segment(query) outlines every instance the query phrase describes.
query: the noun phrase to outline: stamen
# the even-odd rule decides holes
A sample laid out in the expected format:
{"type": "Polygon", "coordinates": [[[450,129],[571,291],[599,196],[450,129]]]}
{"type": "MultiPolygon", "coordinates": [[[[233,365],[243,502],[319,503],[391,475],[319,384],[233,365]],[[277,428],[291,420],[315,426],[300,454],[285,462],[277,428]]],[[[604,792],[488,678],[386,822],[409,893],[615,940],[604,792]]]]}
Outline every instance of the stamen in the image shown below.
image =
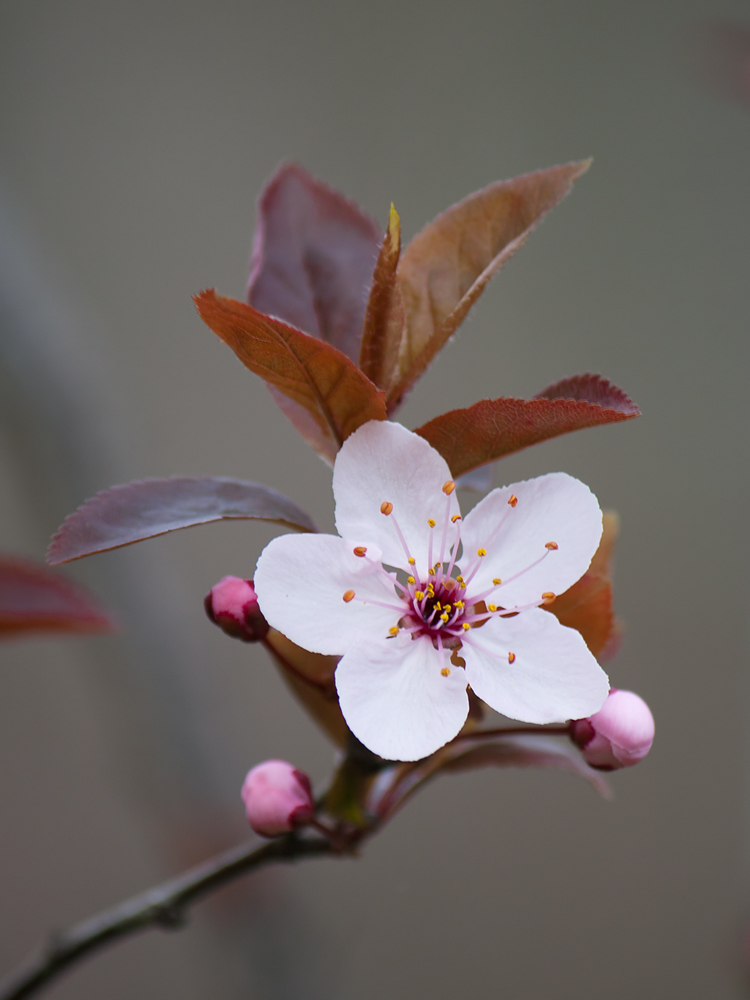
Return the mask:
{"type": "MultiPolygon", "coordinates": [[[[396,612],[401,616],[404,614],[405,608],[404,604],[398,605],[393,605],[388,603],[370,599],[357,598],[359,603],[366,604],[383,608],[396,612]]],[[[346,592],[352,596],[348,598],[344,594],[344,600],[352,600],[355,596],[353,591],[346,592]]]]}
{"type": "Polygon", "coordinates": [[[356,556],[361,558],[365,556],[367,551],[367,548],[363,546],[358,546],[353,549],[353,554],[356,556]]]}
{"type": "Polygon", "coordinates": [[[512,664],[515,660],[516,658],[516,654],[512,652],[508,652],[508,662],[512,664]]]}
{"type": "Polygon", "coordinates": [[[487,555],[486,549],[480,547],[477,551],[477,555],[481,558],[487,555]]]}
{"type": "Polygon", "coordinates": [[[429,528],[433,528],[437,525],[434,519],[430,518],[429,520],[428,518],[428,525],[431,527],[429,528]]]}
{"type": "MultiPolygon", "coordinates": [[[[410,565],[415,565],[414,561],[411,556],[408,546],[397,520],[394,516],[392,522],[395,529],[404,552],[410,565]]],[[[383,511],[382,506],[380,510],[385,513],[390,514],[394,506],[391,503],[382,505],[388,507],[389,511],[383,511]]]]}
{"type": "Polygon", "coordinates": [[[409,565],[414,566],[415,564],[415,560],[413,557],[409,557],[408,560],[409,565]]]}
{"type": "Polygon", "coordinates": [[[500,578],[494,578],[492,582],[494,586],[500,586],[502,582],[500,578]]]}
{"type": "Polygon", "coordinates": [[[545,548],[551,551],[557,550],[559,547],[557,543],[553,541],[552,541],[545,543],[545,548]]]}
{"type": "Polygon", "coordinates": [[[488,610],[491,612],[495,612],[498,610],[496,605],[492,604],[488,604],[488,610]]]}
{"type": "Polygon", "coordinates": [[[451,522],[455,524],[456,523],[461,520],[462,520],[462,518],[460,514],[456,514],[458,515],[453,515],[451,518],[451,522]]]}
{"type": "Polygon", "coordinates": [[[350,589],[346,591],[343,595],[343,601],[348,604],[355,596],[355,591],[350,589]]]}
{"type": "Polygon", "coordinates": [[[455,488],[455,481],[449,480],[443,485],[442,490],[445,494],[449,496],[454,492],[455,488]]]}
{"type": "Polygon", "coordinates": [[[414,599],[417,601],[421,601],[423,600],[425,595],[423,591],[416,591],[414,595],[414,599]]]}
{"type": "Polygon", "coordinates": [[[450,674],[450,669],[447,667],[443,667],[441,670],[441,675],[444,677],[448,677],[450,674]]]}
{"type": "Polygon", "coordinates": [[[380,510],[383,515],[387,516],[391,514],[393,510],[393,504],[390,502],[383,502],[381,505],[380,510]]]}
{"type": "Polygon", "coordinates": [[[397,635],[399,630],[398,626],[394,626],[389,629],[389,633],[392,637],[393,636],[397,635]]]}
{"type": "Polygon", "coordinates": [[[414,577],[413,576],[409,576],[407,581],[409,585],[413,585],[416,581],[414,577]]]}
{"type": "Polygon", "coordinates": [[[542,595],[543,603],[546,605],[553,603],[557,596],[552,592],[544,592],[542,595]]]}
{"type": "Polygon", "coordinates": [[[382,564],[365,555],[364,557],[369,564],[374,567],[376,573],[387,581],[392,586],[396,588],[401,594],[401,596],[406,596],[408,593],[407,588],[394,577],[385,570],[382,564]]]}
{"type": "Polygon", "coordinates": [[[461,627],[465,630],[469,630],[471,626],[470,625],[468,622],[463,622],[461,627]]]}
{"type": "Polygon", "coordinates": [[[518,502],[518,498],[513,494],[509,499],[508,501],[508,505],[509,505],[513,508],[515,508],[518,502]]]}

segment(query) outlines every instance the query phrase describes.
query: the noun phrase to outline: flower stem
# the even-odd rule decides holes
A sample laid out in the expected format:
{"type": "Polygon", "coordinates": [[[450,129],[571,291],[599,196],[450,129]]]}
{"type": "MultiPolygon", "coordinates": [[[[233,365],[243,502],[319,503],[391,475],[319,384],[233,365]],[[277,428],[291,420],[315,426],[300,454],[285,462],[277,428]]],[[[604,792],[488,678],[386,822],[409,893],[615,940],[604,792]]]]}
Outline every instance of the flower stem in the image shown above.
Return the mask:
{"type": "Polygon", "coordinates": [[[0,1000],[20,1000],[31,996],[70,966],[107,944],[151,928],[178,929],[185,924],[188,909],[193,903],[238,877],[272,862],[297,860],[302,858],[338,853],[329,839],[291,833],[257,846],[257,842],[236,846],[168,881],[81,922],[61,933],[53,935],[49,943],[23,965],[0,983],[0,1000]]]}

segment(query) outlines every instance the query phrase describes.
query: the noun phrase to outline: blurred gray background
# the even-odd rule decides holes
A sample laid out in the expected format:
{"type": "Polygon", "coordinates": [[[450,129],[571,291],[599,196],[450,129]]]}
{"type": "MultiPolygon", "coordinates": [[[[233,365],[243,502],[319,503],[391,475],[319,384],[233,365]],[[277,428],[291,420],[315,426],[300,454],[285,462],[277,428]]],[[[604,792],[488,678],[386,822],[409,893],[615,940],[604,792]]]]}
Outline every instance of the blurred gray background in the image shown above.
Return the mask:
{"type": "MultiPolygon", "coordinates": [[[[408,237],[445,206],[493,180],[592,154],[594,167],[501,274],[410,399],[400,418],[411,428],[447,409],[502,394],[528,396],[565,375],[594,370],[616,381],[642,406],[642,420],[551,441],[500,463],[495,484],[562,468],[582,478],[622,519],[615,596],[628,633],[610,672],[613,684],[641,692],[655,711],[658,738],[645,764],[612,778],[616,798],[609,803],[569,775],[485,771],[431,785],[356,861],[319,861],[265,874],[197,909],[187,930],[152,934],[104,953],[48,991],[51,998],[411,999],[632,997],[729,998],[745,995],[741,945],[750,895],[747,811],[747,445],[750,189],[750,110],[704,88],[685,53],[705,18],[747,19],[748,5],[724,0],[379,2],[3,0],[0,10],[0,200],[4,375],[0,382],[0,549],[40,556],[61,519],[96,489],[146,476],[210,473],[263,481],[303,504],[324,528],[333,526],[329,471],[296,435],[265,389],[198,320],[189,297],[206,286],[242,298],[257,194],[279,160],[295,158],[383,220],[393,199],[408,237]]],[[[249,576],[271,531],[238,522],[193,529],[70,567],[117,610],[126,628],[120,638],[15,642],[0,649],[0,972],[9,969],[45,935],[247,835],[238,789],[249,766],[275,755],[308,769],[320,787],[332,769],[332,749],[285,690],[264,653],[229,640],[204,619],[201,597],[225,573],[249,576]]]]}

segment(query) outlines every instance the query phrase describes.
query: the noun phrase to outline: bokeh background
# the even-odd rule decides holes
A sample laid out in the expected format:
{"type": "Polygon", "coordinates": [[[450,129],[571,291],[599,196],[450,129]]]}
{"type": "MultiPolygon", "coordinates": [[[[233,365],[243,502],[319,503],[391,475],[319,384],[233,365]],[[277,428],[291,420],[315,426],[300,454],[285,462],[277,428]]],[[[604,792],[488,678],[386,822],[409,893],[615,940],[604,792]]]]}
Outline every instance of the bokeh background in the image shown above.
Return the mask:
{"type": "MultiPolygon", "coordinates": [[[[642,406],[641,420],[558,439],[501,462],[495,484],[559,469],[578,475],[622,518],[615,595],[628,632],[610,677],[646,697],[657,718],[657,740],[645,764],[612,777],[615,799],[605,803],[582,781],[566,774],[486,771],[433,783],[356,861],[319,861],[261,875],[197,908],[188,929],[132,940],[99,956],[48,991],[55,1000],[146,997],[358,1000],[472,997],[732,998],[744,995],[742,944],[750,891],[747,875],[747,445],[750,189],[750,110],[705,82],[693,58],[708,18],[744,21],[748,7],[729,0],[545,0],[380,0],[211,0],[5,0],[0,7],[0,362],[0,549],[41,557],[50,533],[87,495],[118,481],[179,473],[232,475],[267,483],[302,503],[325,528],[332,525],[330,474],[276,409],[267,391],[197,319],[190,295],[207,286],[242,297],[258,190],[281,159],[296,159],[384,221],[393,199],[408,238],[441,209],[490,181],[592,154],[595,165],[499,276],[408,402],[401,419],[411,428],[446,409],[502,394],[528,396],[564,375],[597,370],[618,383],[642,406]]],[[[201,597],[223,574],[249,575],[271,531],[238,521],[192,529],[70,567],[118,612],[125,628],[118,638],[7,643],[0,652],[0,971],[8,970],[49,931],[114,902],[247,835],[238,790],[247,768],[271,755],[289,759],[324,783],[332,768],[332,749],[285,690],[263,652],[229,640],[204,619],[201,597]]]]}

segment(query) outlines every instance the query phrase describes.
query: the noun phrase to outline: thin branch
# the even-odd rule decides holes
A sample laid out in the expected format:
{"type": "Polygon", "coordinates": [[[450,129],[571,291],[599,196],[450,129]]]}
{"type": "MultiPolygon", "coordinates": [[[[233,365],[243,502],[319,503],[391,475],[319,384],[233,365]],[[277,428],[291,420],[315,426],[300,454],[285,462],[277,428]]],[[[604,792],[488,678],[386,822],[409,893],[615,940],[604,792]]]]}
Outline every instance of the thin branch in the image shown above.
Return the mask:
{"type": "Polygon", "coordinates": [[[192,869],[183,874],[53,936],[48,945],[0,983],[0,1000],[19,1000],[29,997],[71,965],[105,945],[144,930],[153,928],[176,929],[183,925],[190,905],[239,876],[274,861],[289,861],[334,853],[334,847],[329,839],[306,837],[293,833],[257,846],[257,842],[239,845],[192,869]]]}

